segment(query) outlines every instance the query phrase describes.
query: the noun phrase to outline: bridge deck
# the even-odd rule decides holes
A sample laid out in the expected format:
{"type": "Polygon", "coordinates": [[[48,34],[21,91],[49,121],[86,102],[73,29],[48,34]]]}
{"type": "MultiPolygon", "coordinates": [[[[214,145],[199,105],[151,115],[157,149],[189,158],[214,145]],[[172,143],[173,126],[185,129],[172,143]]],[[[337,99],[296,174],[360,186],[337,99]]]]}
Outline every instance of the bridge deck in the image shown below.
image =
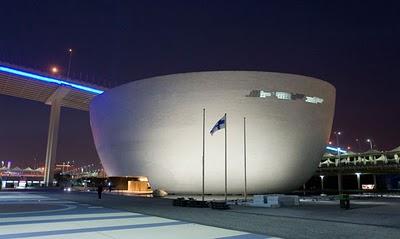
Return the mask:
{"type": "Polygon", "coordinates": [[[62,98],[61,106],[71,108],[87,111],[89,108],[90,101],[97,95],[105,89],[104,87],[92,85],[74,80],[51,76],[29,69],[25,69],[0,62],[0,94],[12,96],[46,103],[51,96],[61,87],[68,88],[69,90],[67,94],[62,98]]]}

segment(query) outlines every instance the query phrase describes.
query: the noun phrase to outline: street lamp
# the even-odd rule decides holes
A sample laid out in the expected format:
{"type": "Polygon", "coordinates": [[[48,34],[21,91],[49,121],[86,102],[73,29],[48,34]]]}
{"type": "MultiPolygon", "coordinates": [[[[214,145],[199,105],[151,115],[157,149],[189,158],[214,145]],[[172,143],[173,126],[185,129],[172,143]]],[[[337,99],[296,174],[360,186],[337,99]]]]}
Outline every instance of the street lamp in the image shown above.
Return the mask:
{"type": "Polygon", "coordinates": [[[341,131],[337,131],[337,133],[335,130],[334,134],[336,135],[336,141],[337,147],[340,147],[339,142],[339,136],[343,133],[341,131]]]}
{"type": "Polygon", "coordinates": [[[355,139],[355,140],[357,144],[358,148],[357,149],[359,154],[360,152],[360,143],[358,138],[355,139]]]}
{"type": "Polygon", "coordinates": [[[343,132],[338,131],[333,133],[336,135],[337,151],[338,159],[339,160],[338,163],[339,167],[341,163],[340,160],[341,162],[340,157],[340,150],[339,139],[339,135],[343,134],[341,133],[343,132]]]}
{"type": "Polygon", "coordinates": [[[367,142],[371,145],[370,146],[371,151],[373,149],[372,140],[371,139],[367,139],[366,142],[367,142]]]}
{"type": "Polygon", "coordinates": [[[71,65],[72,57],[72,51],[73,51],[70,47],[68,50],[69,59],[68,62],[67,74],[67,78],[69,78],[71,65]]]}
{"type": "Polygon", "coordinates": [[[50,70],[51,70],[51,73],[56,74],[58,74],[59,70],[58,67],[54,66],[52,66],[50,70]]]}

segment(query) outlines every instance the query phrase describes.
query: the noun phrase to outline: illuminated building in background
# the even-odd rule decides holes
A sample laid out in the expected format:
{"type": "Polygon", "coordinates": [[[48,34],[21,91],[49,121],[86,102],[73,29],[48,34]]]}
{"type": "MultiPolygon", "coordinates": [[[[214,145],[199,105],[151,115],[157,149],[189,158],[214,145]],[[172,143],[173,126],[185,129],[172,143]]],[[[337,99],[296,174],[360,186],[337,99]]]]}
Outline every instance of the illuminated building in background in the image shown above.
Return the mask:
{"type": "MultiPolygon", "coordinates": [[[[109,176],[143,176],[147,177],[153,189],[160,189],[176,193],[201,193],[202,186],[202,108],[206,108],[206,127],[208,132],[219,118],[227,113],[228,141],[228,193],[242,193],[244,184],[243,155],[243,117],[247,118],[247,180],[249,193],[283,192],[295,189],[306,181],[312,176],[319,164],[330,135],[334,112],[335,100],[335,88],[329,83],[310,77],[288,74],[264,72],[234,71],[220,71],[177,74],[157,77],[132,82],[107,91],[95,97],[90,106],[90,119],[96,147],[104,168],[109,176]]],[[[224,133],[222,129],[213,136],[206,134],[205,173],[205,193],[224,193],[224,133]]]]}

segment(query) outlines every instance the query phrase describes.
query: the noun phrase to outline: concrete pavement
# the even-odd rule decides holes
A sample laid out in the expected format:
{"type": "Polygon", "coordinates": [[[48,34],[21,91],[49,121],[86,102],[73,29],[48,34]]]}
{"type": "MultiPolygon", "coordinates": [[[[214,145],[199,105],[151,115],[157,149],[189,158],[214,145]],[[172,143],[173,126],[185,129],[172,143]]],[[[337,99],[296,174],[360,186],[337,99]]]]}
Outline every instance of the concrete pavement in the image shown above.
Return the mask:
{"type": "MultiPolygon", "coordinates": [[[[134,228],[126,229],[114,227],[118,225],[124,226],[125,220],[145,220],[140,215],[153,218],[157,224],[159,219],[163,223],[183,223],[178,225],[170,225],[160,228],[160,233],[157,237],[168,238],[168,232],[174,232],[174,238],[182,237],[189,238],[207,238],[240,236],[238,238],[257,238],[261,235],[265,237],[298,238],[399,238],[400,232],[400,199],[374,199],[352,200],[351,205],[351,210],[340,210],[337,201],[303,201],[299,207],[270,209],[239,206],[233,206],[231,210],[223,211],[214,210],[207,208],[191,208],[173,207],[170,199],[149,198],[115,195],[105,193],[102,200],[97,200],[97,193],[67,192],[51,192],[31,193],[21,202],[25,205],[32,203],[30,197],[40,197],[32,200],[44,200],[39,198],[44,196],[48,200],[54,202],[49,210],[62,210],[58,214],[63,215],[73,212],[77,214],[82,214],[87,218],[91,215],[90,212],[100,213],[99,217],[104,217],[102,210],[109,212],[128,213],[121,216],[133,216],[138,218],[106,218],[100,219],[97,225],[110,226],[107,230],[119,231],[130,230],[151,233],[159,230],[154,228],[134,228]],[[74,209],[58,208],[54,205],[77,207],[74,209]],[[174,227],[185,228],[181,231],[173,229],[167,230],[174,227]],[[197,228],[201,228],[198,232],[191,227],[192,223],[197,228]]],[[[91,232],[75,231],[71,235],[75,233],[99,233],[104,236],[107,232],[91,232]]],[[[6,208],[1,198],[2,193],[0,193],[0,208],[6,208]]],[[[5,224],[9,219],[3,219],[3,212],[1,217],[5,224]]],[[[5,234],[0,229],[0,239],[5,234]]],[[[81,224],[91,228],[90,224],[81,224]]],[[[122,234],[116,238],[124,238],[122,234]]],[[[53,235],[53,238],[61,238],[53,235]]],[[[13,211],[8,208],[7,212],[13,211]]],[[[149,224],[142,222],[138,224],[149,224]]],[[[50,216],[45,212],[46,216],[50,216]]]]}
{"type": "Polygon", "coordinates": [[[54,194],[56,198],[72,200],[83,202],[90,202],[97,205],[134,212],[180,220],[216,227],[284,238],[325,238],[399,238],[400,232],[400,199],[377,199],[351,200],[351,210],[340,210],[338,201],[303,201],[299,207],[279,208],[259,208],[240,206],[233,206],[231,210],[222,211],[207,209],[173,207],[171,200],[166,199],[111,195],[105,194],[102,200],[95,200],[97,195],[90,193],[54,194]]]}
{"type": "MultiPolygon", "coordinates": [[[[82,239],[89,238],[107,239],[112,238],[208,238],[239,238],[270,238],[268,236],[214,227],[183,221],[170,219],[120,210],[107,208],[99,205],[95,205],[90,202],[86,203],[70,200],[58,199],[54,197],[55,193],[42,193],[0,192],[0,238],[4,239],[19,238],[48,238],[67,239],[78,238],[82,239]]],[[[92,201],[96,201],[92,194],[81,194],[88,196],[92,201]]]]}

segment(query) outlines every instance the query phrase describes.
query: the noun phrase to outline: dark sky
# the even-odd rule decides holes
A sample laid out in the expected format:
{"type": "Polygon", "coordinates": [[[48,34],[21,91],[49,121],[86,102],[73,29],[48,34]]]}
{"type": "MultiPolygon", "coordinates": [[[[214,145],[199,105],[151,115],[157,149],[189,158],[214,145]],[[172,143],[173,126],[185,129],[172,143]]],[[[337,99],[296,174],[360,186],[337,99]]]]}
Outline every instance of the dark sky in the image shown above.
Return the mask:
{"type": "MultiPolygon", "coordinates": [[[[68,60],[66,50],[73,47],[72,76],[93,82],[114,86],[146,77],[173,73],[208,70],[256,70],[295,73],[320,78],[333,84],[337,90],[337,103],[333,130],[343,131],[340,141],[342,145],[350,145],[357,150],[356,137],[361,139],[361,149],[366,150],[369,146],[364,140],[371,137],[378,148],[386,150],[400,145],[400,1],[163,1],[19,1],[2,1],[0,8],[0,60],[45,71],[54,63],[65,69],[68,60]]],[[[49,113],[49,107],[40,103],[0,95],[0,160],[11,160],[20,165],[32,164],[34,156],[44,163],[49,113]]],[[[90,130],[88,113],[69,109],[63,109],[58,154],[58,161],[74,160],[82,165],[99,161],[94,148],[90,130]]]]}

